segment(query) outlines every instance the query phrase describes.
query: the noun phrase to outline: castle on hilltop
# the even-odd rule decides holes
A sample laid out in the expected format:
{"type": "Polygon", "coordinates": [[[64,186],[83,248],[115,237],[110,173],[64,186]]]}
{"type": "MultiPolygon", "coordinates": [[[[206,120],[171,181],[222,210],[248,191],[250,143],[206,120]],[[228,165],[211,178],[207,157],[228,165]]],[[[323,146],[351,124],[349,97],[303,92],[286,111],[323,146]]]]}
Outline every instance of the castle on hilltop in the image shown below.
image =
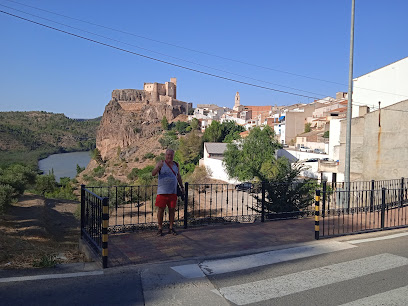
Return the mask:
{"type": "Polygon", "coordinates": [[[144,83],[143,90],[131,89],[117,89],[112,91],[112,99],[116,100],[124,110],[135,111],[139,110],[142,104],[165,104],[174,107],[179,107],[182,113],[187,114],[188,110],[192,108],[192,103],[188,103],[176,99],[177,87],[177,78],[171,78],[170,81],[163,84],[155,82],[153,83],[144,83]]]}
{"type": "Polygon", "coordinates": [[[165,84],[161,84],[156,82],[154,83],[144,83],[144,90],[147,92],[151,92],[153,97],[154,96],[158,98],[156,99],[160,99],[160,98],[165,96],[170,97],[174,99],[176,99],[177,78],[170,78],[170,82],[165,82],[165,84]]]}

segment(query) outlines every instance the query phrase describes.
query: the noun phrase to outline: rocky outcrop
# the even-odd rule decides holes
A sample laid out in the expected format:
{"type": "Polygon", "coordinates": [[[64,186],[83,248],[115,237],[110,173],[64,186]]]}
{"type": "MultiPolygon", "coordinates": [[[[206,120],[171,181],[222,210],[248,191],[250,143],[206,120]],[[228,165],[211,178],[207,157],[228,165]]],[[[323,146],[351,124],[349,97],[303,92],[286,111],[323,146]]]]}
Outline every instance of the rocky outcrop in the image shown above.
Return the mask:
{"type": "Polygon", "coordinates": [[[161,121],[164,116],[170,122],[179,115],[186,112],[182,105],[171,105],[152,99],[150,93],[143,90],[127,89],[122,90],[114,90],[112,93],[112,98],[105,108],[96,139],[96,145],[100,152],[103,159],[109,159],[118,155],[123,158],[132,156],[139,151],[151,151],[149,139],[161,133],[161,121]]]}

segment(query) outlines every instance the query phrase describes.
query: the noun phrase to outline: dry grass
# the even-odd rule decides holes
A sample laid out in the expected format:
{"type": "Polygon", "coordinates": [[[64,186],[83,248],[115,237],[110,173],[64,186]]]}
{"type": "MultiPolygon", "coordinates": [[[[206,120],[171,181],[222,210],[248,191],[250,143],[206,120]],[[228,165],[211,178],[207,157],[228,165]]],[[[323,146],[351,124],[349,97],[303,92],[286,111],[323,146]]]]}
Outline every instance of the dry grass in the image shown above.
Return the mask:
{"type": "Polygon", "coordinates": [[[59,263],[64,263],[79,262],[85,259],[78,249],[79,233],[79,221],[73,216],[79,203],[70,201],[50,200],[34,195],[25,195],[20,198],[18,203],[14,204],[3,216],[0,216],[0,269],[18,269],[50,266],[59,263]]]}

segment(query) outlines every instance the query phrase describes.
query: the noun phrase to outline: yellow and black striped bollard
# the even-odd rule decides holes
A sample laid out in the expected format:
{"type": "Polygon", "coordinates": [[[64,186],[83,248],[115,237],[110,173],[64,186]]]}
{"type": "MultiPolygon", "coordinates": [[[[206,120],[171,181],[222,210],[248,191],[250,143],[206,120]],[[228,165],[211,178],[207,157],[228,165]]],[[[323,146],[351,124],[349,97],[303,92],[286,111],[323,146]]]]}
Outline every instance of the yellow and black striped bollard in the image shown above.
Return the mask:
{"type": "Polygon", "coordinates": [[[102,205],[103,205],[102,218],[102,264],[103,268],[107,268],[108,262],[108,233],[109,217],[109,213],[108,198],[103,198],[102,205]]]}
{"type": "Polygon", "coordinates": [[[320,231],[319,224],[319,217],[320,213],[319,209],[320,199],[320,190],[316,190],[315,203],[315,239],[318,240],[319,240],[319,229],[320,231]]]}

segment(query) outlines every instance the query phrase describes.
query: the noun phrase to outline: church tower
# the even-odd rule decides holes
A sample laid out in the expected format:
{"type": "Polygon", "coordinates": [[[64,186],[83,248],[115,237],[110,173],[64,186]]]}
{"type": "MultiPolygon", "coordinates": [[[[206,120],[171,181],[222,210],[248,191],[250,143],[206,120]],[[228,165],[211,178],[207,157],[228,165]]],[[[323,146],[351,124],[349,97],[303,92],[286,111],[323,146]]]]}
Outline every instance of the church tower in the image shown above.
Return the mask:
{"type": "Polygon", "coordinates": [[[233,110],[238,111],[242,111],[243,107],[240,104],[240,96],[238,91],[235,96],[235,103],[233,109],[233,110]]]}

